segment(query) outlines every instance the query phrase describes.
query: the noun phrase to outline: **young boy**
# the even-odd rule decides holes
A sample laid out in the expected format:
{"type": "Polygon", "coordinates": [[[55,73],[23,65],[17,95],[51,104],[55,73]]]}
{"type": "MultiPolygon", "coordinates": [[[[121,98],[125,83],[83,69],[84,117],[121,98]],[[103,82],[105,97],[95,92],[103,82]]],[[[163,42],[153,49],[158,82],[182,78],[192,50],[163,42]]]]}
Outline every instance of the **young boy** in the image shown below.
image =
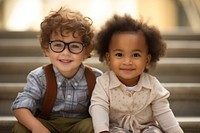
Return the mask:
{"type": "MultiPolygon", "coordinates": [[[[34,116],[35,112],[40,109],[44,100],[46,89],[47,84],[43,67],[38,68],[29,73],[27,77],[27,83],[25,87],[23,92],[18,94],[18,95],[13,103],[12,108],[14,114],[18,121],[18,122],[13,129],[13,132],[18,133],[30,133],[28,132],[37,133],[79,133],[77,132],[86,133],[94,133],[91,119],[88,112],[89,99],[88,94],[88,88],[84,72],[85,71],[85,67],[82,62],[85,59],[89,57],[93,47],[92,43],[93,34],[93,30],[91,26],[92,22],[90,18],[84,16],[78,12],[75,12],[68,9],[61,8],[57,11],[52,11],[44,20],[41,24],[40,44],[45,55],[49,57],[51,62],[53,65],[53,69],[55,73],[57,85],[57,94],[55,102],[52,111],[49,116],[49,119],[44,119],[34,116]]],[[[91,68],[96,77],[101,75],[103,73],[95,68],[91,68]]]]}
{"type": "Polygon", "coordinates": [[[105,60],[111,70],[97,78],[96,86],[92,94],[90,109],[89,110],[92,117],[95,133],[172,133],[183,133],[183,131],[176,120],[173,113],[170,108],[167,98],[169,97],[169,93],[161,84],[157,79],[157,78],[147,73],[147,68],[156,64],[160,57],[164,55],[166,49],[166,45],[159,32],[155,27],[147,25],[146,23],[134,19],[128,15],[121,16],[115,15],[106,22],[104,26],[97,35],[96,43],[97,45],[97,52],[100,57],[100,62],[105,60]]]}

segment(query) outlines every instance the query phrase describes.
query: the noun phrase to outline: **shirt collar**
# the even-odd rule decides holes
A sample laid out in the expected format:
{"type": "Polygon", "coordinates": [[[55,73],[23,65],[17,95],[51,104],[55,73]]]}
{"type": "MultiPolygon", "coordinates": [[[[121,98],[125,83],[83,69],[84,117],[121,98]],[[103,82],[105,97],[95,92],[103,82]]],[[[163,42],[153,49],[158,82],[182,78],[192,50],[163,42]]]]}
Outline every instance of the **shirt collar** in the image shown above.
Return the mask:
{"type": "MultiPolygon", "coordinates": [[[[137,87],[133,90],[138,91],[139,91],[143,88],[150,89],[154,88],[153,87],[150,80],[149,74],[148,74],[144,72],[140,75],[140,78],[137,85],[134,87],[137,87]]],[[[126,86],[125,85],[121,83],[112,70],[111,72],[110,70],[110,75],[109,73],[110,79],[110,85],[109,87],[110,89],[122,86],[126,86]]]]}
{"type": "Polygon", "coordinates": [[[118,87],[122,85],[123,85],[119,80],[113,71],[110,71],[109,74],[110,78],[109,76],[110,80],[110,86],[109,87],[110,89],[118,87]]]}
{"type": "Polygon", "coordinates": [[[70,82],[71,85],[76,86],[77,86],[79,82],[80,82],[84,75],[84,72],[85,68],[83,64],[81,64],[76,74],[70,79],[66,79],[58,70],[54,65],[53,68],[56,76],[56,80],[58,88],[60,88],[60,87],[64,81],[66,81],[70,82]]]}
{"type": "Polygon", "coordinates": [[[137,86],[136,91],[138,91],[142,88],[151,89],[153,88],[152,84],[151,79],[148,73],[143,72],[140,76],[140,78],[137,85],[136,84],[136,88],[137,86]]]}

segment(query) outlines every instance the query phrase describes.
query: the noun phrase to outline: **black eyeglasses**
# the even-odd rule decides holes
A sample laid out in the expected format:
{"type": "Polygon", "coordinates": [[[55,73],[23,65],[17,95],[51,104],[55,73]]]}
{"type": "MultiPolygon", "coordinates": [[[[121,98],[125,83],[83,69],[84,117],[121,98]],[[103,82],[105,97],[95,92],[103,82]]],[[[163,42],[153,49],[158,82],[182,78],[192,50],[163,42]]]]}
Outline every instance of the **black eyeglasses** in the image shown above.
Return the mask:
{"type": "Polygon", "coordinates": [[[53,40],[55,41],[51,41],[49,42],[51,50],[57,53],[61,53],[66,47],[66,45],[68,49],[71,53],[76,54],[78,54],[82,52],[84,47],[86,46],[81,42],[74,42],[76,41],[67,43],[66,42],[59,40],[53,40]]]}

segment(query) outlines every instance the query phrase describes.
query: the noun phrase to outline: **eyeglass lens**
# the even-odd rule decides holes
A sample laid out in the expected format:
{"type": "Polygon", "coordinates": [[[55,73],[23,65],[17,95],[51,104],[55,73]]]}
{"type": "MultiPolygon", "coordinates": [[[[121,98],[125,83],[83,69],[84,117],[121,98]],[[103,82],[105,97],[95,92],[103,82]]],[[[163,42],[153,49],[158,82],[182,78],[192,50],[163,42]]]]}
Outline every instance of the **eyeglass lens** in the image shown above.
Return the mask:
{"type": "Polygon", "coordinates": [[[67,46],[68,50],[72,53],[76,53],[75,54],[82,52],[83,48],[84,47],[82,43],[78,42],[74,42],[66,43],[59,41],[51,41],[50,43],[52,51],[60,53],[58,52],[62,52],[65,48],[67,44],[67,46]]]}

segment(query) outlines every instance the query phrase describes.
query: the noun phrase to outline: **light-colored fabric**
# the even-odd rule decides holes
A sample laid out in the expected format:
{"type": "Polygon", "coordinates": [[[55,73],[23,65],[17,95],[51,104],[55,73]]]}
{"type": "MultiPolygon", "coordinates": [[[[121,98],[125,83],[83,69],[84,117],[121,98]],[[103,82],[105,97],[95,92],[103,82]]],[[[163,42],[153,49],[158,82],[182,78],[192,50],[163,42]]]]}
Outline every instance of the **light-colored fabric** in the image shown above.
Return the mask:
{"type": "Polygon", "coordinates": [[[161,84],[156,78],[146,73],[142,73],[140,77],[139,81],[134,90],[128,91],[126,86],[121,83],[112,71],[110,71],[97,78],[97,83],[93,92],[91,100],[91,104],[89,110],[93,120],[94,130],[95,128],[95,133],[99,133],[101,131],[109,131],[109,128],[115,126],[123,128],[130,130],[134,133],[140,133],[140,130],[145,128],[149,125],[158,122],[162,129],[167,133],[183,133],[182,129],[180,128],[179,124],[176,120],[174,115],[169,107],[169,103],[167,99],[169,97],[169,93],[161,84]]]}
{"type": "Polygon", "coordinates": [[[112,127],[109,132],[110,133],[131,133],[131,132],[125,129],[117,127],[112,127]]]}

